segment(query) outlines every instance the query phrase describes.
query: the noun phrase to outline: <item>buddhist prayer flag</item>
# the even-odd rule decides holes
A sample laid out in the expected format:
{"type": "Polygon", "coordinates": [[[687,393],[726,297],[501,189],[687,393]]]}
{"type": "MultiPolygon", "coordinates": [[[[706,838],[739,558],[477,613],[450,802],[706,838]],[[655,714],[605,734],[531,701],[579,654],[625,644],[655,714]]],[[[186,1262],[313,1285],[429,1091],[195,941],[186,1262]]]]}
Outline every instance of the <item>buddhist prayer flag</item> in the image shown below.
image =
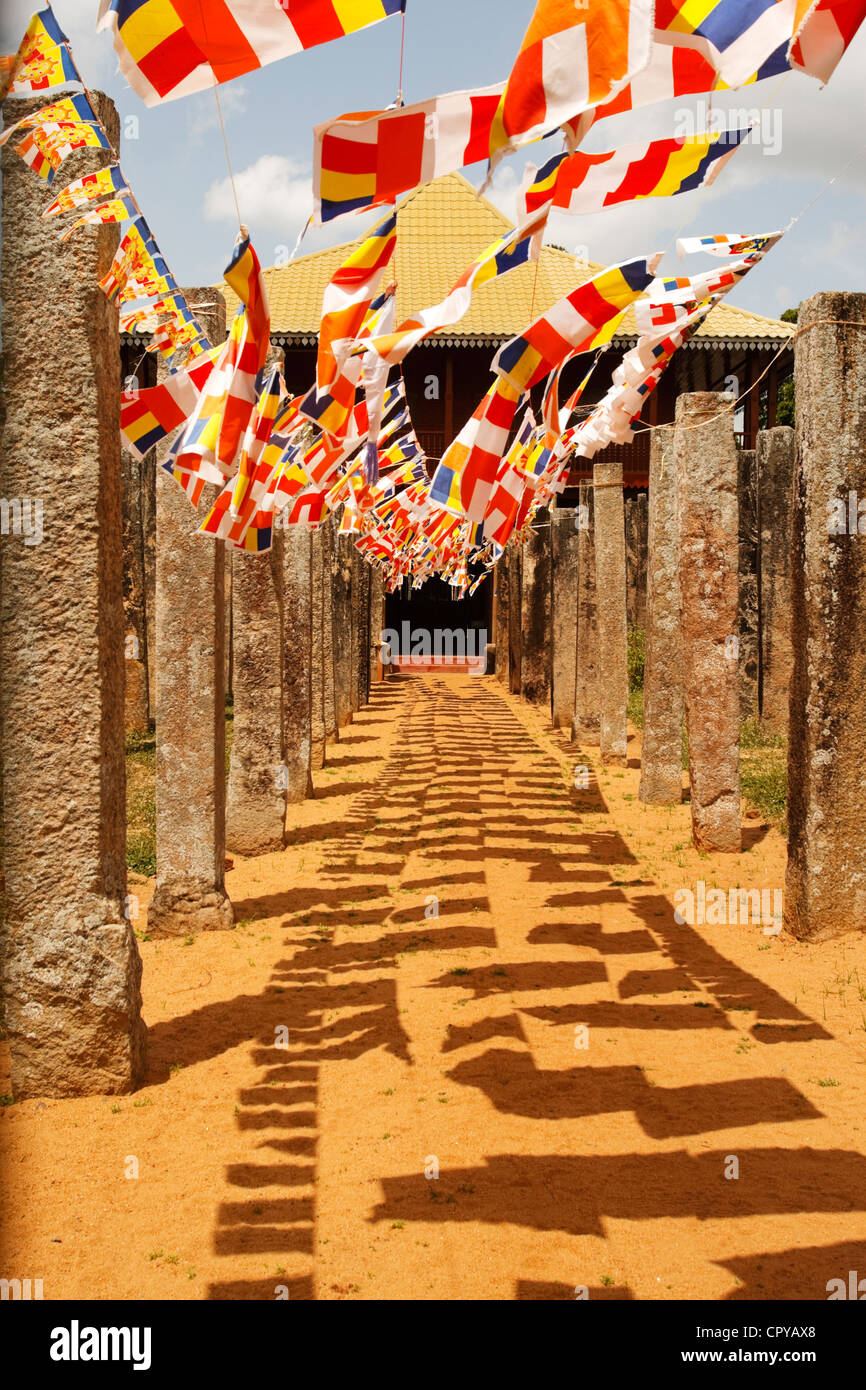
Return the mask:
{"type": "Polygon", "coordinates": [[[451,93],[408,106],[383,111],[350,113],[314,127],[314,223],[324,223],[347,212],[394,202],[398,195],[439,176],[488,157],[491,124],[504,88],[502,84],[484,89],[451,93]]]}
{"type": "Polygon", "coordinates": [[[509,148],[540,137],[585,110],[611,99],[633,75],[647,65],[651,52],[653,0],[589,0],[578,6],[573,0],[539,0],[510,75],[491,130],[490,157],[497,158],[509,148]]]}
{"type": "Polygon", "coordinates": [[[397,216],[396,211],[381,221],[351,253],[332,278],[325,290],[323,298],[316,371],[317,387],[321,391],[331,386],[357,337],[373,302],[382,273],[393,255],[396,243],[397,216]]]}
{"type": "Polygon", "coordinates": [[[431,481],[429,492],[430,499],[453,514],[467,516],[474,521],[483,521],[486,508],[522,392],[500,377],[489,389],[472,416],[442,457],[431,481]]]}
{"type": "Polygon", "coordinates": [[[121,431],[128,447],[140,458],[190,417],[214,367],[216,359],[223,350],[220,344],[191,367],[168,375],[164,381],[153,387],[123,393],[121,399],[121,431]]]}
{"type": "Polygon", "coordinates": [[[123,196],[109,201],[87,211],[60,234],[59,239],[64,242],[68,240],[76,229],[91,224],[105,224],[130,220],[140,215],[139,210],[131,194],[127,193],[123,196]]]}
{"type": "Polygon", "coordinates": [[[0,137],[0,146],[6,143],[12,134],[20,129],[32,128],[54,124],[65,125],[76,125],[80,123],[99,124],[96,115],[88,98],[83,92],[45,105],[4,129],[0,137]]]}
{"type": "Polygon", "coordinates": [[[787,55],[793,34],[794,20],[794,0],[703,0],[697,5],[691,0],[655,0],[655,37],[660,42],[690,48],[705,56],[726,84],[732,87],[786,71],[789,65],[787,55]]]}
{"type": "Polygon", "coordinates": [[[86,175],[70,184],[56,196],[53,202],[43,210],[42,216],[47,217],[63,211],[73,210],[85,203],[115,194],[125,193],[129,191],[123,173],[116,163],[86,175]]]}
{"type": "Polygon", "coordinates": [[[779,238],[781,233],[766,234],[758,236],[736,233],[738,234],[720,234],[679,239],[676,244],[680,260],[687,254],[702,252],[718,257],[723,257],[731,255],[742,256],[751,253],[769,250],[779,238]]]}
{"type": "Polygon", "coordinates": [[[511,229],[489,247],[480,258],[464,271],[443,301],[404,320],[393,333],[372,338],[369,347],[391,366],[401,362],[412,348],[429,334],[458,322],[469,309],[474,290],[539,255],[541,237],[549,208],[537,209],[517,227],[511,229]]]}
{"type": "Polygon", "coordinates": [[[100,126],[84,122],[53,123],[34,127],[26,132],[23,140],[14,147],[17,154],[49,184],[53,181],[56,171],[64,159],[75,150],[83,148],[110,148],[108,140],[100,126]]]}
{"type": "Polygon", "coordinates": [[[827,82],[861,24],[866,16],[866,0],[812,0],[798,0],[794,25],[794,38],[789,51],[790,67],[827,82]]]}
{"type": "Polygon", "coordinates": [[[581,142],[592,125],[603,119],[653,104],[683,96],[710,92],[719,82],[715,68],[702,54],[694,50],[652,42],[649,63],[639,72],[611,99],[587,110],[575,118],[564,123],[564,130],[572,150],[581,142]]]}
{"type": "Polygon", "coordinates": [[[649,285],[661,253],[647,259],[636,259],[604,270],[554,305],[522,334],[501,347],[493,361],[493,370],[519,391],[529,390],[570,353],[585,351],[598,344],[600,334],[615,326],[615,322],[649,285]]]}
{"type": "Polygon", "coordinates": [[[131,299],[166,294],[178,287],[158,249],[144,218],[139,216],[132,224],[123,237],[108,272],[98,283],[109,300],[123,303],[131,299]]]}
{"type": "Polygon", "coordinates": [[[121,71],[148,106],[210,88],[284,57],[349,34],[404,10],[404,0],[269,0],[100,0],[97,29],[111,29],[121,71]]]}
{"type": "Polygon", "coordinates": [[[594,154],[575,153],[554,156],[539,172],[526,194],[527,211],[552,198],[552,207],[574,214],[590,214],[619,203],[645,198],[675,196],[710,184],[749,133],[748,128],[723,132],[709,132],[687,137],[674,137],[618,146],[615,150],[594,154]]]}
{"type": "Polygon", "coordinates": [[[80,78],[71,57],[67,36],[57,22],[50,5],[32,16],[17,53],[12,60],[4,63],[5,72],[0,81],[0,100],[7,95],[22,95],[42,92],[70,81],[79,82],[80,78]]]}

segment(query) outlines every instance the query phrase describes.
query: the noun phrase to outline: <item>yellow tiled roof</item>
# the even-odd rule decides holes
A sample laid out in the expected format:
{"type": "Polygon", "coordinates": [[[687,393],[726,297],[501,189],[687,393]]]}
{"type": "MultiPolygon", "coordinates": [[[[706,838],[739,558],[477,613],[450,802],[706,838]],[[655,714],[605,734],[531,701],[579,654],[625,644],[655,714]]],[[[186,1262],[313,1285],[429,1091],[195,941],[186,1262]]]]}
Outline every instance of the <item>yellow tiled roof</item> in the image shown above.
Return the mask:
{"type": "MultiPolygon", "coordinates": [[[[398,280],[397,320],[443,299],[462,272],[513,224],[459,173],[450,173],[419,188],[398,206],[396,254],[386,277],[398,280]]],[[[604,267],[593,262],[577,263],[569,253],[545,245],[537,263],[529,263],[481,286],[474,294],[470,308],[460,322],[432,336],[434,340],[498,339],[515,335],[540,314],[604,267]]],[[[318,332],[324,288],[357,241],[326,249],[263,271],[270,303],[272,333],[314,337],[318,332]]],[[[724,304],[715,309],[696,335],[714,339],[783,340],[793,334],[794,326],[724,304]]],[[[619,336],[636,336],[633,312],[628,311],[619,336]]],[[[222,285],[231,317],[238,300],[222,285]]]]}

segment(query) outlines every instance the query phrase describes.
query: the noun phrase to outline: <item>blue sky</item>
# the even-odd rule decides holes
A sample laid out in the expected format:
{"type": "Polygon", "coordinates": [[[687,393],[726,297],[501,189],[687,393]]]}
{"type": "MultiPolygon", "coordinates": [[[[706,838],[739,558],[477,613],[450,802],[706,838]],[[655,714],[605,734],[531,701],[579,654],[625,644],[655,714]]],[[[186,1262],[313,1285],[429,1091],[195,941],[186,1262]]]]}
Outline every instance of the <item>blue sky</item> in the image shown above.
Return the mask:
{"type": "MultiPolygon", "coordinates": [[[[865,135],[866,25],[826,87],[799,73],[744,89],[715,104],[763,110],[763,143],[739,149],[710,190],[668,199],[644,200],[581,219],[554,214],[545,238],[606,264],[667,247],[677,235],[735,231],[762,232],[782,227],[821,193],[817,202],[737,291],[732,302],[772,317],[819,289],[864,289],[864,229],[866,225],[866,142],[865,135]],[[820,192],[835,173],[838,180],[827,192],[820,192]]],[[[340,41],[293,56],[219,88],[241,208],[263,265],[270,264],[292,247],[311,207],[312,126],[344,111],[384,107],[394,100],[398,84],[400,22],[397,17],[340,41]]],[[[170,267],[182,285],[217,282],[238,229],[214,98],[210,92],[147,109],[119,74],[110,34],[95,32],[97,0],[55,0],[54,7],[89,86],[107,91],[116,102],[129,137],[122,142],[121,162],[170,267]]],[[[407,103],[443,92],[488,85],[506,78],[534,5],[523,0],[408,0],[403,89],[407,103]]],[[[596,126],[585,146],[589,150],[612,148],[618,143],[674,133],[674,121],[701,99],[689,99],[642,110],[596,126]]],[[[529,149],[501,165],[490,196],[512,218],[515,214],[515,194],[525,162],[539,163],[562,144],[557,138],[529,149]]],[[[349,217],[307,235],[304,251],[355,238],[373,220],[369,214],[349,217]]],[[[0,33],[3,50],[15,49],[33,8],[32,0],[3,0],[0,33]]],[[[478,185],[485,174],[480,164],[465,172],[478,185]]],[[[677,265],[672,249],[664,268],[677,265]]]]}

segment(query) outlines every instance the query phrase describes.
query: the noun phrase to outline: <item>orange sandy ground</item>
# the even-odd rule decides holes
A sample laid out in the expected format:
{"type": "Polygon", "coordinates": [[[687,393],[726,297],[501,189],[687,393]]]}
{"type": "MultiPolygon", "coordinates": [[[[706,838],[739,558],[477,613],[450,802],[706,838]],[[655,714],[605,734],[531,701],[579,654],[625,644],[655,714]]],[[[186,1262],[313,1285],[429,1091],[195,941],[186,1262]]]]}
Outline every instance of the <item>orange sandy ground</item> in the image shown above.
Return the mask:
{"type": "Polygon", "coordinates": [[[45,1298],[273,1299],[282,1286],[291,1298],[568,1299],[583,1285],[591,1298],[825,1299],[827,1280],[866,1270],[866,939],[856,934],[811,948],[752,926],[676,926],[672,891],[696,884],[782,886],[783,840],[756,820],[744,821],[746,850],[740,857],[702,856],[690,847],[689,808],[647,809],[637,801],[639,741],[631,737],[629,770],[602,770],[587,792],[572,788],[575,762],[598,763],[594,749],[579,754],[547,720],[489,679],[431,673],[394,678],[343,733],[314,800],[291,812],[291,843],[284,852],[237,864],[228,880],[238,922],[234,932],[142,944],[150,1081],[134,1096],[20,1103],[2,1110],[4,1243],[2,1274],[44,1279],[45,1298]],[[588,1048],[576,1048],[577,1026],[588,1026],[588,1048]]]}

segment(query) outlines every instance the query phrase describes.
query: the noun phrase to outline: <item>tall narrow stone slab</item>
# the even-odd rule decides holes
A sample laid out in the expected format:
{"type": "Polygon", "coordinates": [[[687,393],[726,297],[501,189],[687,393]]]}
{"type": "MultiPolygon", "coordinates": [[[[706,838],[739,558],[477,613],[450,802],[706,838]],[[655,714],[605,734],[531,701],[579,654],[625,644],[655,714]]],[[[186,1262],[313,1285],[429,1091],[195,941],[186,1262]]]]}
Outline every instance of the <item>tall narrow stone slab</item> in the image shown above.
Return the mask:
{"type": "Polygon", "coordinates": [[[385,627],[385,595],[384,576],[382,570],[377,567],[371,570],[370,589],[370,618],[369,679],[371,685],[381,683],[384,678],[385,672],[381,657],[381,634],[385,627]]]}
{"type": "Polygon", "coordinates": [[[515,539],[510,542],[509,581],[509,640],[510,644],[509,667],[509,689],[511,693],[519,694],[521,689],[522,638],[522,547],[515,539]]]}
{"type": "Polygon", "coordinates": [[[363,709],[369,701],[370,600],[370,567],[353,542],[352,547],[353,583],[353,634],[356,633],[354,661],[357,709],[363,709]]]}
{"type": "Polygon", "coordinates": [[[492,581],[494,585],[493,614],[493,639],[495,647],[495,676],[498,682],[508,687],[509,677],[509,590],[508,567],[510,559],[510,550],[507,546],[493,570],[492,581]]]}
{"type": "Polygon", "coordinates": [[[791,682],[788,749],[788,860],[785,903],[785,924],[800,939],[815,941],[866,928],[866,816],[864,812],[864,773],[866,762],[866,392],[866,293],[826,293],[815,294],[800,305],[795,366],[797,457],[793,514],[792,597],[793,677],[791,682]]]}
{"type": "MultiPolygon", "coordinates": [[[[161,935],[185,935],[233,926],[233,911],[225,890],[225,544],[194,534],[217,491],[208,484],[197,513],[178,484],[159,468],[156,480],[155,668],[159,697],[156,745],[156,820],[157,882],[148,911],[148,931],[161,935]]],[[[225,300],[209,287],[183,291],[212,343],[226,337],[225,300]]],[[[159,458],[168,450],[168,440],[156,450],[159,458]]]]}
{"type": "Polygon", "coordinates": [[[326,744],[324,716],[324,702],[325,674],[324,670],[325,590],[330,587],[331,575],[325,571],[326,557],[322,526],[312,532],[311,545],[311,766],[314,771],[322,768],[325,764],[326,744]]]}
{"type": "Polygon", "coordinates": [[[283,722],[283,658],[282,649],[284,564],[283,555],[284,531],[274,531],[272,551],[261,554],[239,553],[233,576],[234,635],[234,727],[229,774],[226,841],[229,848],[247,856],[281,849],[284,843],[286,805],[285,777],[281,773],[284,751],[283,722]]]}
{"type": "Polygon", "coordinates": [[[658,427],[651,436],[648,511],[648,565],[644,685],[644,714],[639,799],[648,804],[679,804],[682,799],[682,728],[684,703],[679,580],[679,550],[676,508],[676,473],[673,451],[673,427],[658,427]]]}
{"type": "Polygon", "coordinates": [[[738,450],[738,603],[739,685],[740,716],[742,720],[757,718],[759,699],[759,494],[756,450],[738,450]]]}
{"type": "Polygon", "coordinates": [[[149,677],[148,672],[147,593],[142,505],[143,493],[152,474],[147,466],[148,460],[138,458],[125,448],[121,448],[122,527],[123,539],[123,596],[125,623],[124,640],[125,700],[125,728],[127,733],[146,735],[150,728],[149,677]]]}
{"type": "MultiPolygon", "coordinates": [[[[4,415],[0,460],[0,599],[4,897],[3,1005],[11,1059],[11,1087],[16,1098],[127,1092],[144,1079],[146,1034],[141,1015],[141,963],[126,901],[124,726],[124,634],[119,437],[120,351],[116,313],[96,285],[107,271],[119,241],[116,227],[86,228],[61,245],[55,219],[41,219],[45,187],[13,150],[14,140],[2,149],[2,267],[4,415]]],[[[61,172],[66,183],[103,165],[104,151],[83,151],[68,158],[61,172]]],[[[44,97],[6,101],[2,115],[7,126],[45,104],[44,97]]],[[[120,132],[114,106],[100,93],[90,94],[115,146],[120,132]]]]}
{"type": "Polygon", "coordinates": [[[595,463],[593,470],[593,483],[595,498],[595,546],[598,622],[599,737],[602,762],[623,766],[627,760],[628,661],[627,650],[625,530],[621,463],[595,463]]]}
{"type": "Polygon", "coordinates": [[[351,724],[353,710],[357,708],[357,684],[353,667],[355,652],[353,625],[353,569],[351,536],[343,535],[336,538],[336,542],[331,582],[333,635],[332,639],[335,715],[338,728],[351,724]]]}
{"type": "Polygon", "coordinates": [[[552,720],[555,727],[566,729],[570,733],[574,707],[579,567],[578,509],[557,507],[551,512],[552,564],[552,720]]]}
{"type": "Polygon", "coordinates": [[[795,463],[794,431],[785,425],[758,433],[757,454],[760,497],[760,564],[761,722],[770,733],[783,734],[787,731],[789,698],[793,668],[791,621],[791,581],[792,527],[795,463]]]}
{"type": "Polygon", "coordinates": [[[644,628],[646,623],[648,504],[647,494],[642,492],[624,499],[626,559],[626,597],[627,623],[629,627],[644,628]]]}
{"type": "Polygon", "coordinates": [[[693,841],[699,849],[735,853],[740,851],[739,713],[737,611],[738,599],[738,462],[730,412],[722,413],[733,401],[728,393],[698,392],[677,398],[675,448],[683,651],[693,841]]]}
{"type": "Polygon", "coordinates": [[[551,627],[552,605],[551,582],[551,539],[550,512],[545,508],[539,508],[522,548],[521,599],[521,630],[522,642],[520,688],[521,695],[532,703],[549,706],[551,690],[551,627]]]}
{"type": "Polygon", "coordinates": [[[338,522],[336,516],[330,515],[322,527],[323,561],[323,577],[324,583],[322,617],[322,654],[323,688],[322,705],[326,742],[337,742],[339,738],[336,710],[334,646],[333,577],[335,572],[338,540],[338,522]]]}
{"type": "Polygon", "coordinates": [[[311,757],[312,675],[312,537],[309,525],[299,524],[285,528],[283,535],[283,622],[282,664],[283,734],[286,791],[286,803],[293,804],[312,796],[311,757]]]}
{"type": "Polygon", "coordinates": [[[598,671],[598,617],[596,579],[594,490],[590,483],[581,483],[579,489],[578,604],[577,637],[575,659],[575,700],[571,740],[590,746],[598,746],[600,734],[600,702],[598,671]]]}

